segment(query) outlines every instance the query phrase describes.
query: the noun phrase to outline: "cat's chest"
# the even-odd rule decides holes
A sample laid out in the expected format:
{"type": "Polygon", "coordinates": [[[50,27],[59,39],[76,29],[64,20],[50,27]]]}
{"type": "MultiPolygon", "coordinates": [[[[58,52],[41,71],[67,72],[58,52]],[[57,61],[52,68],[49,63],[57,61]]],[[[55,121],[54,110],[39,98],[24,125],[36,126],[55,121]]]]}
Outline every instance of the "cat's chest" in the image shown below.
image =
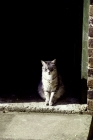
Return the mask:
{"type": "Polygon", "coordinates": [[[51,78],[49,79],[42,78],[43,87],[45,90],[49,90],[50,91],[56,89],[56,88],[55,84],[56,86],[58,82],[56,77],[53,81],[51,78]]]}

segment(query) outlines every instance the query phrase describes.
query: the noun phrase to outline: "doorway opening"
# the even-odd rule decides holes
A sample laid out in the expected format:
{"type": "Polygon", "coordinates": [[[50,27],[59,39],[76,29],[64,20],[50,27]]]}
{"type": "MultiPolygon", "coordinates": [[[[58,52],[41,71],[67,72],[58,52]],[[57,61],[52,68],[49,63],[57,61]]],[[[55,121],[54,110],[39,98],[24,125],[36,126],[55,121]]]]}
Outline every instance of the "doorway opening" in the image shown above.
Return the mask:
{"type": "MultiPolygon", "coordinates": [[[[13,32],[15,32],[15,36],[11,36],[12,40],[8,39],[7,38],[7,43],[10,44],[10,48],[4,49],[3,52],[3,56],[6,58],[3,60],[2,67],[2,81],[1,96],[8,96],[13,93],[18,95],[19,96],[23,97],[28,95],[32,96],[37,96],[37,89],[41,76],[41,60],[50,60],[57,59],[57,66],[58,70],[61,75],[62,76],[66,91],[66,96],[71,97],[73,97],[79,99],[81,95],[81,64],[82,42],[82,30],[83,8],[83,0],[73,1],[75,0],[66,0],[59,6],[49,6],[49,8],[44,7],[40,9],[41,8],[33,7],[36,9],[32,9],[33,13],[29,13],[29,8],[27,9],[27,13],[26,15],[22,14],[20,19],[20,15],[16,17],[19,22],[16,27],[16,29],[13,28],[13,32]],[[31,18],[31,20],[29,20],[29,15],[31,18]]],[[[20,13],[20,9],[19,12],[20,13]]]]}

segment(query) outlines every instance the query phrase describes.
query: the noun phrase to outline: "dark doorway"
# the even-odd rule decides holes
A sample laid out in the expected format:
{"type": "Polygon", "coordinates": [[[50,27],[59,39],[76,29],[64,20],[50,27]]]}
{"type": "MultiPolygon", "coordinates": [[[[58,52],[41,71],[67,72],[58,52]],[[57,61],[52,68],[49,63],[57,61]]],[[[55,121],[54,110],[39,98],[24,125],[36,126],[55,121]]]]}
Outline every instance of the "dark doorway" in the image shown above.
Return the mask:
{"type": "Polygon", "coordinates": [[[1,84],[2,82],[1,91],[1,95],[8,95],[11,93],[18,93],[22,96],[20,91],[35,91],[32,93],[37,92],[37,88],[41,75],[41,64],[40,60],[51,60],[55,58],[57,59],[57,63],[58,69],[63,78],[64,83],[66,88],[66,92],[67,96],[70,96],[78,98],[80,97],[81,91],[80,83],[81,77],[81,60],[82,38],[82,28],[83,6],[83,0],[73,1],[75,0],[66,0],[59,4],[53,3],[52,5],[47,3],[42,6],[37,4],[28,4],[27,7],[19,6],[17,10],[14,6],[12,9],[6,13],[4,13],[7,24],[3,24],[5,32],[3,40],[2,53],[2,62],[1,67],[2,73],[1,84]]]}

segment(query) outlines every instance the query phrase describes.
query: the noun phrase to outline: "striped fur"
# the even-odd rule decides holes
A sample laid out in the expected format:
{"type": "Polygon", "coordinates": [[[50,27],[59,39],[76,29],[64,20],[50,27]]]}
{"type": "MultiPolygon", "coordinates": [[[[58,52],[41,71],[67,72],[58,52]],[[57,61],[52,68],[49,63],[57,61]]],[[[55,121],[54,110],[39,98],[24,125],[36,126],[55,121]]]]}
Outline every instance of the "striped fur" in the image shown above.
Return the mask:
{"type": "Polygon", "coordinates": [[[40,83],[38,87],[38,92],[40,96],[44,99],[45,99],[45,103],[46,105],[50,105],[50,106],[54,104],[56,102],[57,102],[58,99],[63,95],[64,91],[64,86],[62,82],[62,80],[57,71],[56,64],[56,59],[52,60],[54,61],[42,61],[41,59],[42,67],[42,78],[40,83]]]}

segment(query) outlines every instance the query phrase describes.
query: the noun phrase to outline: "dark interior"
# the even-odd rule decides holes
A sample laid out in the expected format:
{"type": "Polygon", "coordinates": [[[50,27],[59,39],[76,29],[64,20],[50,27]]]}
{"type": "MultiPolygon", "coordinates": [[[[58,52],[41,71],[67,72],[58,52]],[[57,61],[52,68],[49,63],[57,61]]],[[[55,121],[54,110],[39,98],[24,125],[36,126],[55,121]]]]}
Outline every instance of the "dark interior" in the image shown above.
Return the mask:
{"type": "Polygon", "coordinates": [[[11,94],[15,94],[22,97],[34,94],[33,95],[37,96],[37,87],[40,80],[41,74],[41,64],[40,60],[50,60],[57,59],[57,65],[59,73],[62,75],[66,90],[66,96],[72,96],[70,97],[80,98],[81,94],[81,62],[82,40],[82,29],[83,7],[83,0],[73,1],[75,0],[64,0],[61,4],[57,5],[54,3],[51,5],[47,3],[49,6],[43,5],[43,6],[36,4],[28,6],[30,7],[25,7],[19,6],[17,10],[13,6],[11,11],[8,8],[8,12],[4,13],[5,16],[3,25],[4,29],[4,34],[2,38],[3,42],[2,46],[1,73],[1,96],[5,97],[8,96],[8,98],[11,94]]]}

